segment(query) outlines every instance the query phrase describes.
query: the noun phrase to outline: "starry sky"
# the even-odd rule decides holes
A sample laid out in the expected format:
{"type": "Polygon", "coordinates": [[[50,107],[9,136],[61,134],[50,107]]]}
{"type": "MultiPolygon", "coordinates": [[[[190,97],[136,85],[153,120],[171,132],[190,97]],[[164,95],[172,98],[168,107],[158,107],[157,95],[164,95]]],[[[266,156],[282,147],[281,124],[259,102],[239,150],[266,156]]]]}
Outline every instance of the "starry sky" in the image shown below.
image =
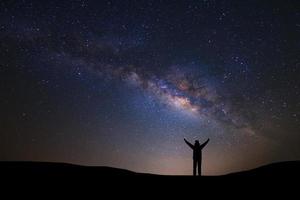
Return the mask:
{"type": "Polygon", "coordinates": [[[123,168],[139,172],[163,174],[192,174],[192,152],[182,139],[186,138],[191,142],[197,139],[203,142],[210,137],[210,141],[203,151],[203,174],[216,175],[249,169],[273,162],[300,159],[300,2],[296,0],[274,1],[249,0],[239,1],[232,0],[164,1],[160,0],[104,1],[37,1],[0,1],[0,160],[22,160],[64,162],[85,165],[99,165],[123,168]]]}

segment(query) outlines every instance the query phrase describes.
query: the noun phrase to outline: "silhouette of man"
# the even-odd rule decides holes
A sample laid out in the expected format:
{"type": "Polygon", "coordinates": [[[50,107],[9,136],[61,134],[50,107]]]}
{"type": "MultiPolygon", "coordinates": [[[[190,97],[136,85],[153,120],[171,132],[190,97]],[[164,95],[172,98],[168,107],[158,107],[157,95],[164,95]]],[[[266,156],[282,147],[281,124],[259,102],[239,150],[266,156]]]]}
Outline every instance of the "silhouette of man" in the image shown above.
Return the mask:
{"type": "Polygon", "coordinates": [[[198,175],[201,176],[201,172],[202,156],[202,149],[206,146],[209,141],[209,139],[207,139],[204,143],[200,145],[199,141],[197,140],[195,140],[195,144],[193,145],[184,138],[184,140],[189,147],[193,149],[193,175],[196,176],[196,169],[198,166],[198,175]]]}

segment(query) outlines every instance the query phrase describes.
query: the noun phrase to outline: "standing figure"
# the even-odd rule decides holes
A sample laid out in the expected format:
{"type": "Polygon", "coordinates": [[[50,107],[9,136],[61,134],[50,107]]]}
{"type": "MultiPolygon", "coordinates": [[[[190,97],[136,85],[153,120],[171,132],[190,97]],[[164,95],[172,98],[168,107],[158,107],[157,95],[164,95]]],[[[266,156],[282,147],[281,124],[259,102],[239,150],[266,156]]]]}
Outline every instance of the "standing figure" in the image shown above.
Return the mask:
{"type": "Polygon", "coordinates": [[[209,139],[207,139],[204,143],[200,145],[199,141],[197,140],[196,139],[194,145],[193,145],[184,138],[184,142],[185,141],[187,145],[193,149],[193,175],[196,176],[196,169],[198,166],[198,175],[201,176],[201,172],[202,156],[202,149],[206,146],[209,141],[209,139]]]}

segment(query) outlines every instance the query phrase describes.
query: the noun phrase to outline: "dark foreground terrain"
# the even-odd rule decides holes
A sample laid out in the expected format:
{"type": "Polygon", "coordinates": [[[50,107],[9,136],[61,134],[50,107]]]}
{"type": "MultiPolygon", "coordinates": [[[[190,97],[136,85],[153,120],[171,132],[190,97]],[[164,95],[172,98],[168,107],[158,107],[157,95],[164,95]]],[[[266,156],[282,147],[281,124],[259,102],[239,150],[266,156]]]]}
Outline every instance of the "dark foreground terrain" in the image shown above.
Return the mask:
{"type": "Polygon", "coordinates": [[[284,192],[284,195],[291,194],[297,191],[300,175],[300,161],[292,161],[276,163],[267,165],[250,170],[218,176],[205,176],[201,177],[183,176],[168,176],[151,174],[137,173],[122,169],[107,167],[100,167],[84,166],[61,163],[39,162],[0,162],[0,169],[1,185],[16,192],[15,188],[29,188],[32,192],[44,190],[51,191],[60,188],[65,192],[68,187],[71,192],[81,191],[84,187],[100,195],[104,192],[108,192],[111,195],[118,195],[123,192],[132,193],[136,193],[141,191],[151,193],[151,191],[161,191],[168,194],[180,191],[180,192],[192,194],[205,193],[211,195],[224,195],[220,191],[225,191],[231,194],[233,193],[239,196],[237,192],[243,191],[251,195],[267,191],[267,194],[275,194],[279,191],[284,192]]]}
{"type": "Polygon", "coordinates": [[[298,181],[300,177],[300,161],[291,161],[275,163],[263,166],[250,170],[227,174],[219,176],[204,176],[200,177],[186,176],[158,175],[154,174],[138,173],[123,169],[100,166],[85,166],[69,164],[65,163],[43,162],[17,161],[4,161],[0,163],[0,177],[4,180],[38,180],[44,182],[49,180],[62,181],[76,181],[83,180],[86,182],[105,180],[109,181],[114,179],[119,180],[148,180],[152,179],[157,180],[170,180],[177,179],[199,180],[207,182],[224,181],[231,180],[238,181],[253,180],[262,182],[267,181],[273,184],[275,180],[279,184],[279,180],[298,181]]]}
{"type": "MultiPolygon", "coordinates": [[[[26,176],[34,176],[45,177],[49,176],[62,177],[60,178],[71,176],[71,177],[82,176],[86,177],[90,176],[94,177],[109,176],[129,176],[162,177],[171,177],[173,176],[141,173],[137,173],[132,171],[116,168],[100,166],[84,166],[64,163],[46,162],[15,161],[2,161],[0,164],[0,175],[3,176],[19,177],[26,176]]],[[[200,178],[212,178],[243,177],[286,177],[300,177],[300,161],[288,161],[284,162],[275,163],[259,167],[251,170],[238,172],[219,176],[204,176],[200,178]]],[[[177,177],[190,177],[188,176],[174,176],[177,177]]]]}

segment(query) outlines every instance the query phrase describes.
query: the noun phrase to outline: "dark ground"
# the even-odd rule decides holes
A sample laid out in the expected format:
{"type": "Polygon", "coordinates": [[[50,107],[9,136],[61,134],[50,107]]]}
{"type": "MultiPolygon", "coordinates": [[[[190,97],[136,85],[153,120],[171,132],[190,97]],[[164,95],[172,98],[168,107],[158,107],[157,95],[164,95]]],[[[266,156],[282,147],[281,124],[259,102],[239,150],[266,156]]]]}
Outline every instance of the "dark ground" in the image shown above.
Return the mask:
{"type": "Polygon", "coordinates": [[[219,176],[205,176],[201,177],[185,176],[171,176],[137,173],[122,169],[107,167],[92,167],[61,163],[37,162],[0,162],[0,168],[1,186],[2,192],[6,188],[12,189],[17,192],[20,188],[34,193],[37,191],[56,191],[57,189],[68,193],[81,192],[86,190],[101,196],[101,194],[116,196],[126,194],[134,194],[138,196],[139,192],[151,195],[161,192],[176,196],[177,192],[189,195],[199,195],[197,196],[207,195],[216,197],[220,195],[224,195],[228,197],[234,194],[238,199],[240,193],[256,197],[258,193],[265,193],[275,195],[279,192],[285,195],[291,195],[298,191],[300,174],[300,161],[292,161],[270,164],[247,171],[240,172],[219,176]]]}
{"type": "MultiPolygon", "coordinates": [[[[123,176],[166,177],[179,177],[177,178],[186,177],[191,177],[189,176],[183,176],[161,175],[142,173],[138,173],[131,171],[123,169],[103,166],[84,166],[64,163],[46,162],[17,161],[16,161],[2,161],[0,164],[0,172],[1,176],[5,176],[20,177],[25,176],[51,177],[53,176],[62,178],[79,176],[88,178],[89,176],[93,177],[110,176],[123,176]]],[[[263,166],[250,170],[227,174],[219,176],[213,176],[193,177],[196,178],[223,178],[246,177],[278,177],[278,176],[287,178],[298,177],[300,176],[300,161],[287,161],[283,162],[275,163],[263,166]]]]}

